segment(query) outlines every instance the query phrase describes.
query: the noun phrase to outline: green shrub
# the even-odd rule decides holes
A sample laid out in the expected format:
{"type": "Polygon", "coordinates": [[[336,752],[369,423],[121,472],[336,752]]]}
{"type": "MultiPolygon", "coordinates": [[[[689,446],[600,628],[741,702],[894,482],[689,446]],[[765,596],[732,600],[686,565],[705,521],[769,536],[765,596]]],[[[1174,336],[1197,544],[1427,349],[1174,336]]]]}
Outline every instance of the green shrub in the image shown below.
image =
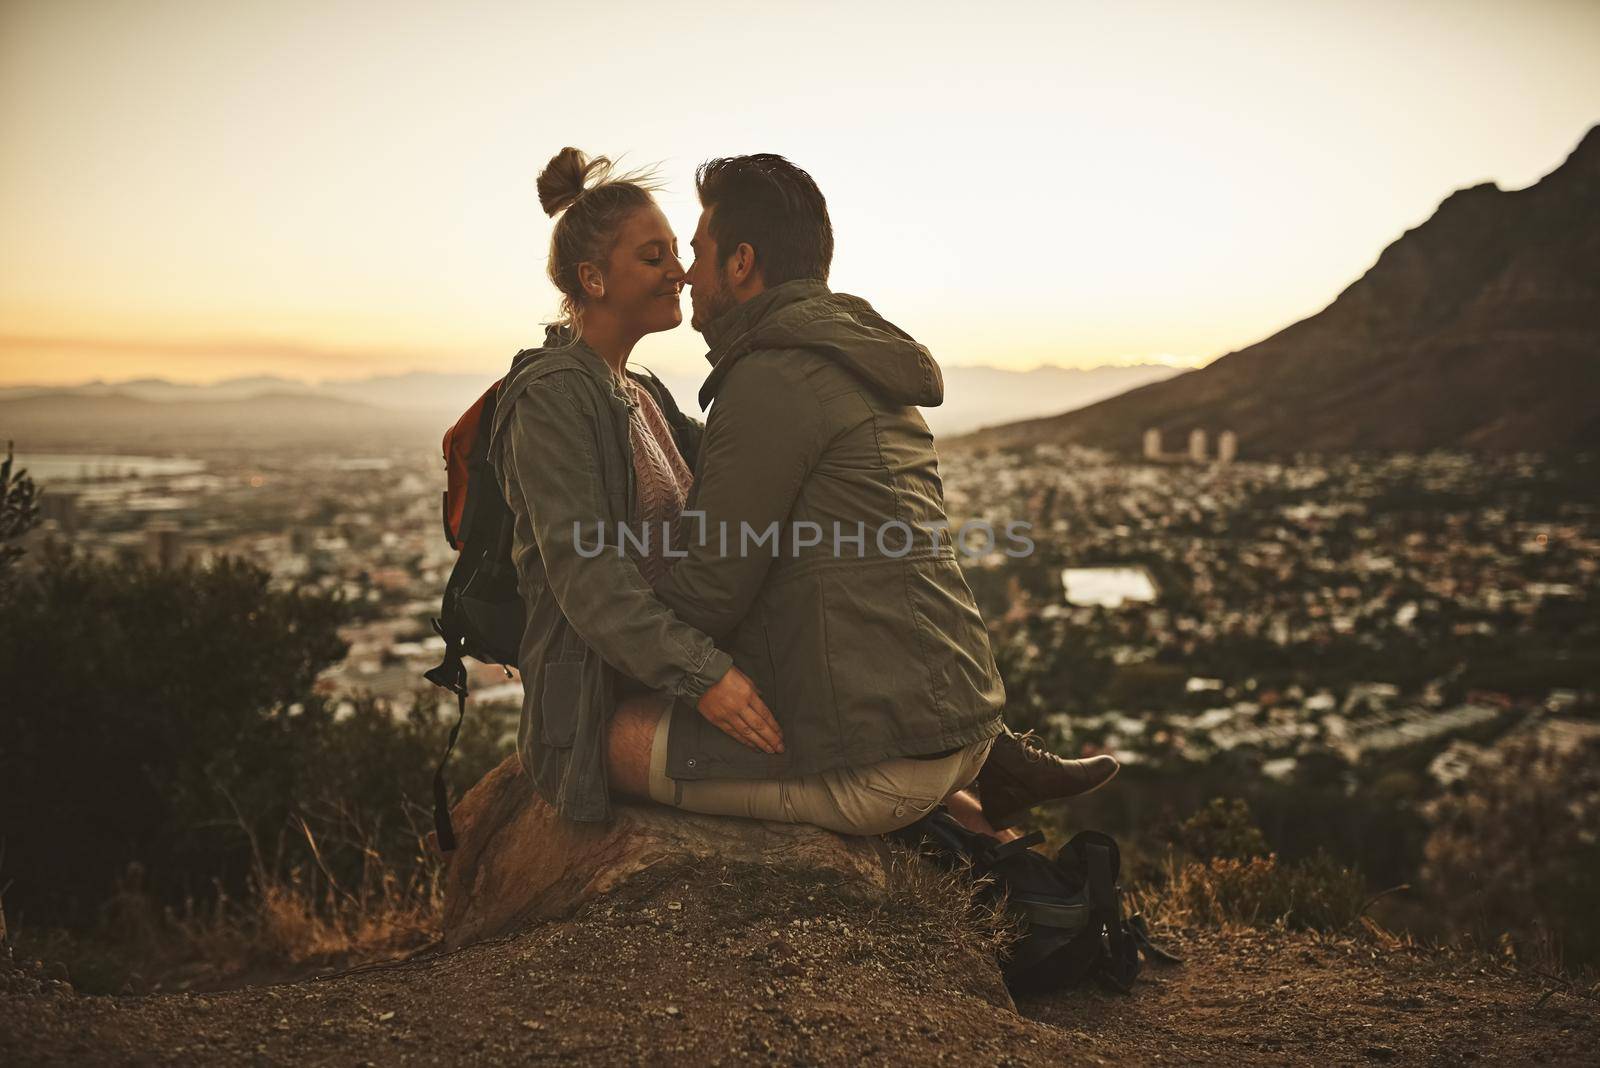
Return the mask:
{"type": "Polygon", "coordinates": [[[1240,860],[1267,856],[1270,851],[1264,836],[1256,824],[1246,801],[1241,798],[1213,798],[1208,804],[1179,825],[1171,836],[1172,844],[1196,859],[1206,863],[1215,859],[1240,860]]]}
{"type": "Polygon", "coordinates": [[[1432,803],[1428,810],[1433,826],[1424,848],[1423,884],[1436,910],[1485,945],[1507,944],[1546,963],[1578,968],[1600,965],[1600,916],[1594,905],[1600,898],[1600,738],[1575,738],[1568,741],[1534,736],[1508,744],[1478,766],[1457,789],[1432,803]]]}
{"type": "Polygon", "coordinates": [[[1284,861],[1272,854],[1244,799],[1215,798],[1170,833],[1174,853],[1165,869],[1165,892],[1157,896],[1157,907],[1172,919],[1196,923],[1266,925],[1281,923],[1292,928],[1326,931],[1346,929],[1359,919],[1369,899],[1364,878],[1320,849],[1304,859],[1284,861]]]}
{"type": "Polygon", "coordinates": [[[1214,859],[1208,862],[1190,862],[1175,868],[1169,884],[1166,906],[1179,918],[1194,922],[1222,925],[1237,923],[1260,926],[1281,923],[1295,929],[1330,931],[1344,930],[1358,921],[1369,898],[1362,877],[1321,852],[1306,860],[1282,863],[1274,856],[1214,859]]]}
{"type": "MultiPolygon", "coordinates": [[[[0,824],[6,911],[12,920],[89,926],[132,863],[143,867],[142,891],[163,905],[246,892],[251,882],[315,866],[335,882],[356,886],[374,851],[406,879],[416,867],[433,772],[447,728],[428,703],[404,715],[372,698],[357,701],[353,714],[342,716],[313,688],[318,675],[346,652],[336,630],[346,615],[342,603],[325,595],[271,590],[266,572],[238,560],[166,570],[51,551],[20,584],[0,620],[0,824]],[[322,844],[314,858],[308,837],[322,844]]],[[[504,722],[474,709],[451,779],[458,791],[503,754],[504,722]]]]}
{"type": "Polygon", "coordinates": [[[8,442],[7,455],[0,463],[0,602],[8,595],[13,576],[14,566],[24,553],[23,549],[15,543],[37,523],[39,515],[37,486],[24,470],[15,469],[12,447],[8,442]]]}

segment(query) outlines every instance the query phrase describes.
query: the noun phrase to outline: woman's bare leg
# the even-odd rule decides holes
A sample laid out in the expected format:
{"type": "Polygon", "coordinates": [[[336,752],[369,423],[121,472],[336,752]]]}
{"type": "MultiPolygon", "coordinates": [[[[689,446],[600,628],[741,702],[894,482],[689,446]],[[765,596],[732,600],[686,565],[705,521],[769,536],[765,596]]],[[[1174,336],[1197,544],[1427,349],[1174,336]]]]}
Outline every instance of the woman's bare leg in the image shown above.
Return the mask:
{"type": "Polygon", "coordinates": [[[650,800],[649,783],[652,746],[660,716],[667,713],[662,700],[653,694],[622,700],[617,707],[608,728],[607,741],[607,771],[610,790],[613,795],[636,800],[650,800]]]}
{"type": "Polygon", "coordinates": [[[1022,836],[1011,829],[997,830],[984,818],[980,802],[969,790],[964,789],[953,792],[945,798],[946,809],[955,820],[968,830],[992,836],[1005,843],[1022,836]]]}

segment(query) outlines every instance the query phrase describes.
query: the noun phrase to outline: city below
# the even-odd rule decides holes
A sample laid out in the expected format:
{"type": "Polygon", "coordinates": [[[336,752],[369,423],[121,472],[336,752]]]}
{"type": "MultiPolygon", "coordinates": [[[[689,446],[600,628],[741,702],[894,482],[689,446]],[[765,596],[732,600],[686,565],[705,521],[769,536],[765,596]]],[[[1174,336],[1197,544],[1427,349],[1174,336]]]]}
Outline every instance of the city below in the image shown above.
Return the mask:
{"type": "MultiPolygon", "coordinates": [[[[1008,691],[1008,719],[1076,752],[1106,751],[1152,771],[1223,762],[1242,773],[1289,781],[1304,767],[1392,760],[1446,787],[1493,753],[1497,742],[1532,730],[1558,741],[1600,733],[1595,686],[1596,571],[1600,564],[1600,510],[1592,493],[1594,462],[1582,456],[1557,465],[1533,455],[1493,458],[1447,453],[1266,463],[1240,461],[1226,431],[1208,461],[1205,433],[1195,430],[1184,453],[1163,453],[1159,434],[1146,435],[1144,460],[1123,460],[1095,450],[1055,446],[947,451],[941,467],[952,522],[1030,523],[1031,554],[964,557],[964,566],[989,625],[1008,691]]],[[[42,489],[43,521],[26,542],[32,552],[60,539],[85,552],[171,566],[231,555],[255,562],[281,587],[337,592],[353,610],[347,657],[319,681],[330,696],[372,694],[399,708],[445,697],[421,679],[443,648],[429,624],[454,557],[439,528],[442,464],[424,448],[391,444],[368,455],[336,457],[317,450],[182,456],[18,455],[42,489]]],[[[520,702],[520,684],[497,666],[474,664],[471,684],[479,704],[520,702]]]]}

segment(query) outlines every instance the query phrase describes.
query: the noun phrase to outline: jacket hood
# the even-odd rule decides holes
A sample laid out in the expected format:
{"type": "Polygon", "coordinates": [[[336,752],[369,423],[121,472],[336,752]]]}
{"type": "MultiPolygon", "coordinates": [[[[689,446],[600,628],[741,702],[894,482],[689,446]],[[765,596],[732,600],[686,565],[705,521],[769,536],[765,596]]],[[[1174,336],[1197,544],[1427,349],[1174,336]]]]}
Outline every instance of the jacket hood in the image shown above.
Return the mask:
{"type": "Polygon", "coordinates": [[[890,403],[931,407],[943,403],[942,371],[927,349],[875,312],[864,299],[832,292],[820,281],[805,279],[783,283],[728,311],[708,326],[704,334],[712,346],[707,356],[713,368],[699,394],[702,408],[710,405],[730,367],[749,352],[762,349],[806,349],[839,363],[890,403]]]}

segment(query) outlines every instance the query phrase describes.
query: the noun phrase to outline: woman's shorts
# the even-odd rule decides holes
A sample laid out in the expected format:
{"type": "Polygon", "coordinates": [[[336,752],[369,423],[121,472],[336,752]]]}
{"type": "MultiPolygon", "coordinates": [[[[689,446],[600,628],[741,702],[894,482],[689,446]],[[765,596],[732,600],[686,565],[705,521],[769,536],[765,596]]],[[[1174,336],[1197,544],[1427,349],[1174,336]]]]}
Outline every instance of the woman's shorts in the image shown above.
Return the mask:
{"type": "Polygon", "coordinates": [[[651,751],[649,786],[651,797],[659,803],[698,813],[811,824],[840,833],[865,835],[887,833],[916,821],[943,801],[950,793],[973,782],[994,741],[990,738],[975,742],[946,757],[929,760],[899,757],[860,767],[835,769],[785,780],[720,779],[712,780],[674,780],[666,775],[667,743],[672,715],[665,709],[657,724],[651,751]]]}

